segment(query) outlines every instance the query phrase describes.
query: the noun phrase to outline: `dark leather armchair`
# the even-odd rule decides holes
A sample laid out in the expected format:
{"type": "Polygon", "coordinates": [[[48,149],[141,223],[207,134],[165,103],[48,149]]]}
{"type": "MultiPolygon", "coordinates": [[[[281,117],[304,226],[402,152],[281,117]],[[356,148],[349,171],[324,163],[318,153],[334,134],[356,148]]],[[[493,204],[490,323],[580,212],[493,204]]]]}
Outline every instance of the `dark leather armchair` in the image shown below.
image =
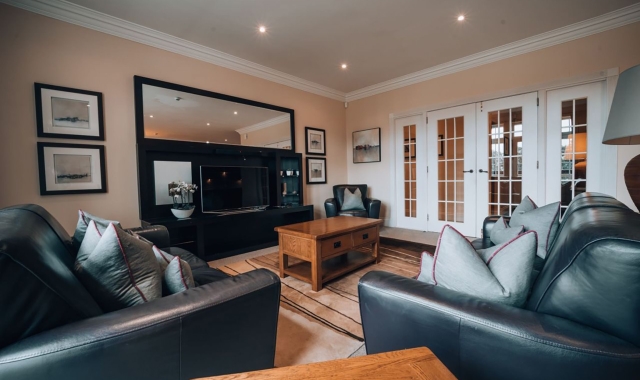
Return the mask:
{"type": "Polygon", "coordinates": [[[330,198],[325,201],[325,209],[327,217],[342,216],[353,216],[378,219],[380,214],[380,208],[381,204],[379,200],[367,198],[367,184],[349,185],[344,184],[333,186],[333,193],[334,197],[330,198]],[[344,199],[344,193],[345,189],[349,189],[353,193],[356,189],[360,189],[365,210],[355,210],[341,211],[344,199]]]}
{"type": "Polygon", "coordinates": [[[485,301],[460,293],[385,272],[370,272],[362,278],[359,285],[360,307],[367,352],[371,354],[426,345],[459,379],[637,379],[640,372],[640,233],[640,216],[610,196],[586,193],[575,198],[567,210],[540,274],[534,284],[527,305],[522,309],[485,301]]]}
{"type": "MultiPolygon", "coordinates": [[[[114,312],[104,313],[72,272],[75,255],[69,235],[47,211],[37,205],[24,205],[0,210],[0,364],[0,379],[183,379],[271,368],[274,364],[276,332],[279,307],[280,279],[270,271],[258,270],[233,277],[213,273],[196,280],[200,286],[180,293],[114,312]]],[[[157,229],[146,236],[159,242],[169,236],[157,229]]],[[[193,272],[206,273],[205,266],[196,266],[193,272]]],[[[199,258],[183,255],[192,263],[199,258]]],[[[171,248],[171,254],[180,254],[180,250],[171,248]]]]}

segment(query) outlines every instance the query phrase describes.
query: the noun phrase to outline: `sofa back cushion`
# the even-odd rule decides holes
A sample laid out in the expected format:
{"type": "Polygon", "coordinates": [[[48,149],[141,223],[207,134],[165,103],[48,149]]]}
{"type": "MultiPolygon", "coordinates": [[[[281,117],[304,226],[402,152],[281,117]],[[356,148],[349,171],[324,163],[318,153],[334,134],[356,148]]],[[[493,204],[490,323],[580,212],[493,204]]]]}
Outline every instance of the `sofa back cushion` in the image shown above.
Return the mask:
{"type": "MultiPolygon", "coordinates": [[[[544,266],[533,288],[532,293],[527,305],[528,309],[565,318],[611,334],[636,345],[640,345],[640,214],[633,212],[621,203],[611,198],[591,202],[590,207],[577,207],[570,205],[544,266]]],[[[580,204],[589,202],[584,196],[576,200],[580,204]]]]}
{"type": "Polygon", "coordinates": [[[103,314],[101,309],[72,272],[73,258],[69,253],[67,246],[45,218],[32,210],[23,208],[0,209],[0,304],[2,308],[0,315],[0,348],[37,333],[78,320],[103,314]]]}

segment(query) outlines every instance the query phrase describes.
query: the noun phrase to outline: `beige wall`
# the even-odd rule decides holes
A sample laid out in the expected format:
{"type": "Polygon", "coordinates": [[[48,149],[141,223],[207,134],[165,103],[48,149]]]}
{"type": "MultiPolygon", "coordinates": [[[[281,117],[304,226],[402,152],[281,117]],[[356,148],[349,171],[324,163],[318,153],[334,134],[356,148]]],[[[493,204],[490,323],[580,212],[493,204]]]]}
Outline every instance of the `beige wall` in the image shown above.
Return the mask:
{"type": "MultiPolygon", "coordinates": [[[[347,111],[347,162],[349,183],[369,183],[371,196],[382,200],[382,218],[389,219],[392,212],[390,194],[395,179],[390,178],[389,131],[389,114],[421,108],[427,109],[431,106],[446,103],[454,104],[475,97],[492,98],[492,94],[503,94],[509,90],[575,77],[617,67],[622,70],[640,63],[640,50],[637,45],[640,40],[640,22],[542,50],[511,58],[370,97],[350,102],[347,111]],[[351,132],[367,128],[382,127],[382,161],[378,163],[353,164],[351,158],[351,132]]],[[[622,179],[622,171],[627,162],[640,151],[640,146],[619,147],[618,162],[618,198],[631,206],[630,198],[622,179]]]]}
{"type": "MultiPolygon", "coordinates": [[[[0,207],[23,203],[36,203],[45,207],[70,231],[74,228],[77,216],[77,209],[81,208],[110,219],[118,219],[126,226],[139,226],[134,111],[133,76],[138,75],[250,99],[294,109],[295,113],[297,152],[304,152],[304,126],[309,125],[327,130],[327,152],[329,181],[333,183],[346,181],[345,111],[342,103],[203,62],[94,31],[0,4],[0,124],[0,207]],[[106,129],[106,156],[108,193],[100,194],[39,196],[38,171],[36,141],[65,141],[57,139],[36,139],[33,83],[35,82],[102,92],[104,97],[104,118],[106,129]]],[[[305,203],[315,205],[316,218],[324,215],[323,202],[331,192],[331,184],[306,186],[305,203]]],[[[75,143],[94,143],[76,139],[75,143]]]]}

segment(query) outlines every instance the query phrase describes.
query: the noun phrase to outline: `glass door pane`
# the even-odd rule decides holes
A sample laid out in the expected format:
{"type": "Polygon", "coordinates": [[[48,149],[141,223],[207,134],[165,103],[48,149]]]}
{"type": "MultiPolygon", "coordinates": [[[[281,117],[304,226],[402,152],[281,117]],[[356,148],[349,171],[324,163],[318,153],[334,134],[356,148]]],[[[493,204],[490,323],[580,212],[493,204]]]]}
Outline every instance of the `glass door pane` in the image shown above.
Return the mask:
{"type": "Polygon", "coordinates": [[[417,181],[416,160],[416,124],[402,126],[403,134],[403,141],[402,143],[404,155],[404,203],[405,207],[404,212],[404,217],[417,218],[417,201],[418,199],[416,181],[417,181]]]}

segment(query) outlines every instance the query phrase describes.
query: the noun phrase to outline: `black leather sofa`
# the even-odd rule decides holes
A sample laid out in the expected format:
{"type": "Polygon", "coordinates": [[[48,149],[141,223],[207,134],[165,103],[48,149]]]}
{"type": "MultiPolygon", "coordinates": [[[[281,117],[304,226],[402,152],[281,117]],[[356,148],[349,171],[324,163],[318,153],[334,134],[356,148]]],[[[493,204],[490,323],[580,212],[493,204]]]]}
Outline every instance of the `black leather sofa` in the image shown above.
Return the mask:
{"type": "Polygon", "coordinates": [[[459,379],[640,379],[640,216],[613,198],[602,194],[586,193],[575,198],[567,210],[525,307],[521,309],[481,300],[453,291],[384,272],[371,272],[363,277],[359,284],[360,307],[367,352],[371,354],[426,345],[459,379]]]}
{"type": "Polygon", "coordinates": [[[370,218],[379,219],[381,202],[375,199],[367,198],[367,184],[349,185],[343,184],[333,186],[333,193],[334,197],[326,200],[324,205],[327,218],[337,216],[352,216],[370,218]],[[351,210],[343,211],[341,210],[344,200],[344,193],[345,189],[349,189],[352,192],[359,188],[362,195],[362,199],[365,210],[351,210]]]}
{"type": "Polygon", "coordinates": [[[135,231],[190,263],[199,286],[184,292],[118,311],[104,313],[72,272],[75,255],[69,235],[47,211],[35,204],[0,209],[0,379],[186,379],[270,368],[274,365],[275,347],[280,291],[280,279],[268,270],[258,270],[232,277],[207,267],[205,262],[183,250],[168,247],[168,234],[159,227],[149,231],[135,231]]]}

